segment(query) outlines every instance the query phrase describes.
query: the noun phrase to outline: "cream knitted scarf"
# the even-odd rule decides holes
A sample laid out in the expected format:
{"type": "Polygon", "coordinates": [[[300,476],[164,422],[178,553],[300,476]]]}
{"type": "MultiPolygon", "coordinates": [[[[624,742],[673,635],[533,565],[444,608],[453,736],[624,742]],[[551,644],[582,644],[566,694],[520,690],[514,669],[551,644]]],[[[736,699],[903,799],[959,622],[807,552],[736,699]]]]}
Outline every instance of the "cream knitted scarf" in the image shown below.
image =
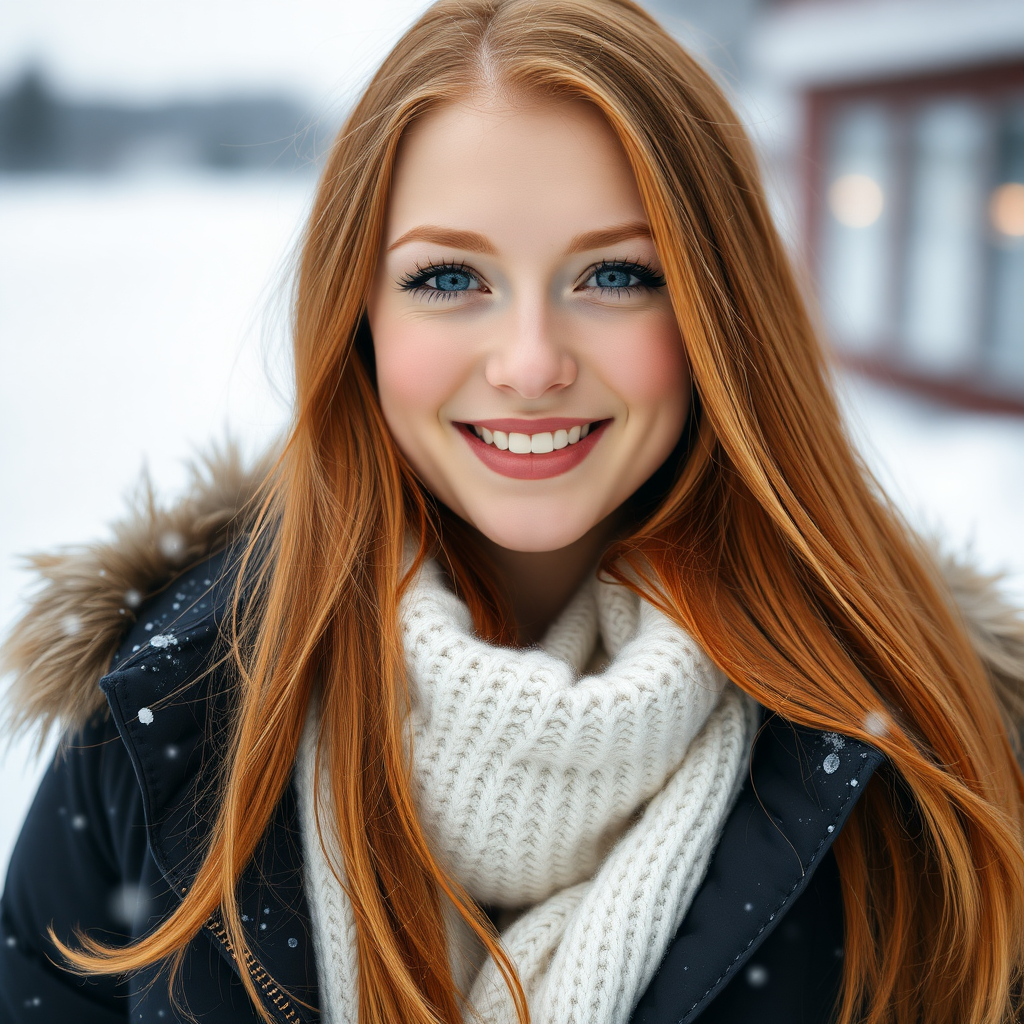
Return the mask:
{"type": "MultiPolygon", "coordinates": [[[[516,650],[490,645],[475,637],[467,607],[449,591],[436,564],[426,565],[402,602],[402,626],[412,703],[412,772],[420,817],[433,851],[475,900],[503,912],[502,941],[517,966],[535,1024],[625,1024],[689,907],[745,771],[756,720],[755,706],[725,679],[690,637],[651,606],[622,587],[590,578],[551,628],[538,649],[516,650]],[[582,675],[603,650],[611,662],[598,674],[582,675]]],[[[356,934],[352,910],[317,838],[314,816],[315,717],[311,715],[302,740],[296,774],[309,900],[325,1024],[357,1024],[356,934]]],[[[493,962],[482,957],[454,912],[448,921],[453,970],[480,1019],[490,1024],[514,1022],[511,1000],[493,962]]]]}

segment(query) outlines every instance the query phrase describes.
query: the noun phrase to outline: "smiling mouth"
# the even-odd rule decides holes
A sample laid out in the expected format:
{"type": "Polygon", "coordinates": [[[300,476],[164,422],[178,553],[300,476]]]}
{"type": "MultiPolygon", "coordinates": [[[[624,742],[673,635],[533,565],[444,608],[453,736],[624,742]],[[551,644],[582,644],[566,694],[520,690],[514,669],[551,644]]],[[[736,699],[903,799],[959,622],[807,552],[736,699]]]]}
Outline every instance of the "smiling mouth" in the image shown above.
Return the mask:
{"type": "Polygon", "coordinates": [[[487,445],[516,454],[547,454],[576,444],[587,437],[591,430],[596,428],[605,422],[600,420],[573,426],[568,429],[560,429],[529,434],[520,432],[496,430],[470,423],[462,424],[487,445]]]}
{"type": "Polygon", "coordinates": [[[497,428],[525,425],[530,421],[490,420],[489,424],[461,422],[454,424],[482,463],[497,474],[514,479],[537,480],[558,477],[580,465],[599,442],[613,420],[607,419],[583,422],[560,418],[538,421],[536,426],[546,426],[553,429],[531,433],[497,428]]]}

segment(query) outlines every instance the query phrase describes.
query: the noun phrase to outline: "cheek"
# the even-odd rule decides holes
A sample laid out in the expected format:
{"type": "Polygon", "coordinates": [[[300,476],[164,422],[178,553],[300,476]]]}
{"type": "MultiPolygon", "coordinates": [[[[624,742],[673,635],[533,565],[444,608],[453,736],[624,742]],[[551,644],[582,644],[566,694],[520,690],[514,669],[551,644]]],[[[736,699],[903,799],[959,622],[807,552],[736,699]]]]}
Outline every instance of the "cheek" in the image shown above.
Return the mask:
{"type": "Polygon", "coordinates": [[[408,413],[434,414],[453,393],[464,375],[465,368],[460,366],[450,338],[428,324],[377,322],[371,321],[379,392],[382,406],[390,422],[393,417],[408,419],[408,413]]]}
{"type": "Polygon", "coordinates": [[[688,395],[690,378],[685,349],[674,317],[661,315],[643,319],[615,339],[615,344],[607,347],[602,369],[606,380],[610,381],[623,400],[637,412],[666,403],[677,406],[681,397],[688,395]]]}

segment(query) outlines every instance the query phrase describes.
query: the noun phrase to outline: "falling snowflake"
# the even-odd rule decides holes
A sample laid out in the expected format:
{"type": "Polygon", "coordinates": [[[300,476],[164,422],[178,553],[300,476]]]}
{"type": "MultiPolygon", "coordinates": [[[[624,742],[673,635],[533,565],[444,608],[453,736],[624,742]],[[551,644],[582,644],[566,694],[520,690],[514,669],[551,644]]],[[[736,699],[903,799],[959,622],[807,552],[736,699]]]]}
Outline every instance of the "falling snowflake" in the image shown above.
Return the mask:
{"type": "Polygon", "coordinates": [[[152,911],[152,901],[146,889],[138,884],[126,883],[116,887],[111,893],[108,902],[108,910],[112,918],[120,924],[130,927],[134,924],[148,919],[152,911]]]}
{"type": "Polygon", "coordinates": [[[86,829],[88,822],[86,817],[81,814],[76,814],[71,819],[71,825],[75,830],[82,831],[86,829]]]}
{"type": "Polygon", "coordinates": [[[763,987],[768,981],[768,972],[766,968],[760,965],[755,964],[747,968],[746,975],[746,979],[749,985],[753,987],[763,987]]]}
{"type": "Polygon", "coordinates": [[[152,724],[154,717],[153,711],[148,707],[142,707],[138,713],[138,719],[142,724],[147,725],[152,724]]]}
{"type": "Polygon", "coordinates": [[[822,766],[826,774],[832,774],[836,772],[840,765],[840,760],[838,756],[834,751],[824,758],[822,766]]]}
{"type": "Polygon", "coordinates": [[[124,595],[125,604],[134,609],[138,607],[142,604],[143,598],[142,594],[137,590],[133,588],[126,591],[124,595]]]}
{"type": "Polygon", "coordinates": [[[298,941],[295,937],[290,937],[287,941],[288,947],[295,949],[298,945],[298,941]]]}
{"type": "Polygon", "coordinates": [[[888,731],[888,719],[886,715],[880,711],[872,710],[866,716],[864,722],[864,729],[870,735],[876,737],[884,737],[888,731]]]}
{"type": "Polygon", "coordinates": [[[183,559],[185,552],[185,541],[181,534],[174,531],[168,531],[161,536],[159,542],[159,549],[162,555],[170,561],[177,563],[183,559]]]}
{"type": "Polygon", "coordinates": [[[68,637],[73,637],[79,634],[82,629],[82,622],[78,615],[68,614],[61,619],[61,629],[63,634],[68,637]]]}

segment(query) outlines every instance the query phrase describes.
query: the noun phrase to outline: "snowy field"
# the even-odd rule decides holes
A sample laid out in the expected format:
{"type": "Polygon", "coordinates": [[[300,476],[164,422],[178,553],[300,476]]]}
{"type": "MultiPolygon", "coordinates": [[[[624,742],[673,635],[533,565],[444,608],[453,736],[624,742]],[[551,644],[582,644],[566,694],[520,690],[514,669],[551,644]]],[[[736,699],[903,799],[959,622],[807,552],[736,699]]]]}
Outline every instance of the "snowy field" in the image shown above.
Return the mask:
{"type": "MultiPolygon", "coordinates": [[[[287,373],[282,369],[287,295],[281,283],[312,184],[309,178],[178,178],[161,179],[0,181],[0,479],[0,634],[16,617],[26,577],[17,568],[17,555],[103,535],[145,465],[162,493],[173,494],[184,480],[183,461],[228,430],[254,452],[280,429],[286,415],[287,373]]],[[[1008,571],[1007,589],[1024,601],[1024,534],[1019,525],[1024,504],[1024,419],[956,412],[852,379],[843,385],[853,429],[877,474],[914,523],[958,549],[969,547],[983,568],[1008,571]]],[[[2,873],[45,760],[30,760],[28,743],[19,740],[0,767],[0,869],[2,873]]]]}

